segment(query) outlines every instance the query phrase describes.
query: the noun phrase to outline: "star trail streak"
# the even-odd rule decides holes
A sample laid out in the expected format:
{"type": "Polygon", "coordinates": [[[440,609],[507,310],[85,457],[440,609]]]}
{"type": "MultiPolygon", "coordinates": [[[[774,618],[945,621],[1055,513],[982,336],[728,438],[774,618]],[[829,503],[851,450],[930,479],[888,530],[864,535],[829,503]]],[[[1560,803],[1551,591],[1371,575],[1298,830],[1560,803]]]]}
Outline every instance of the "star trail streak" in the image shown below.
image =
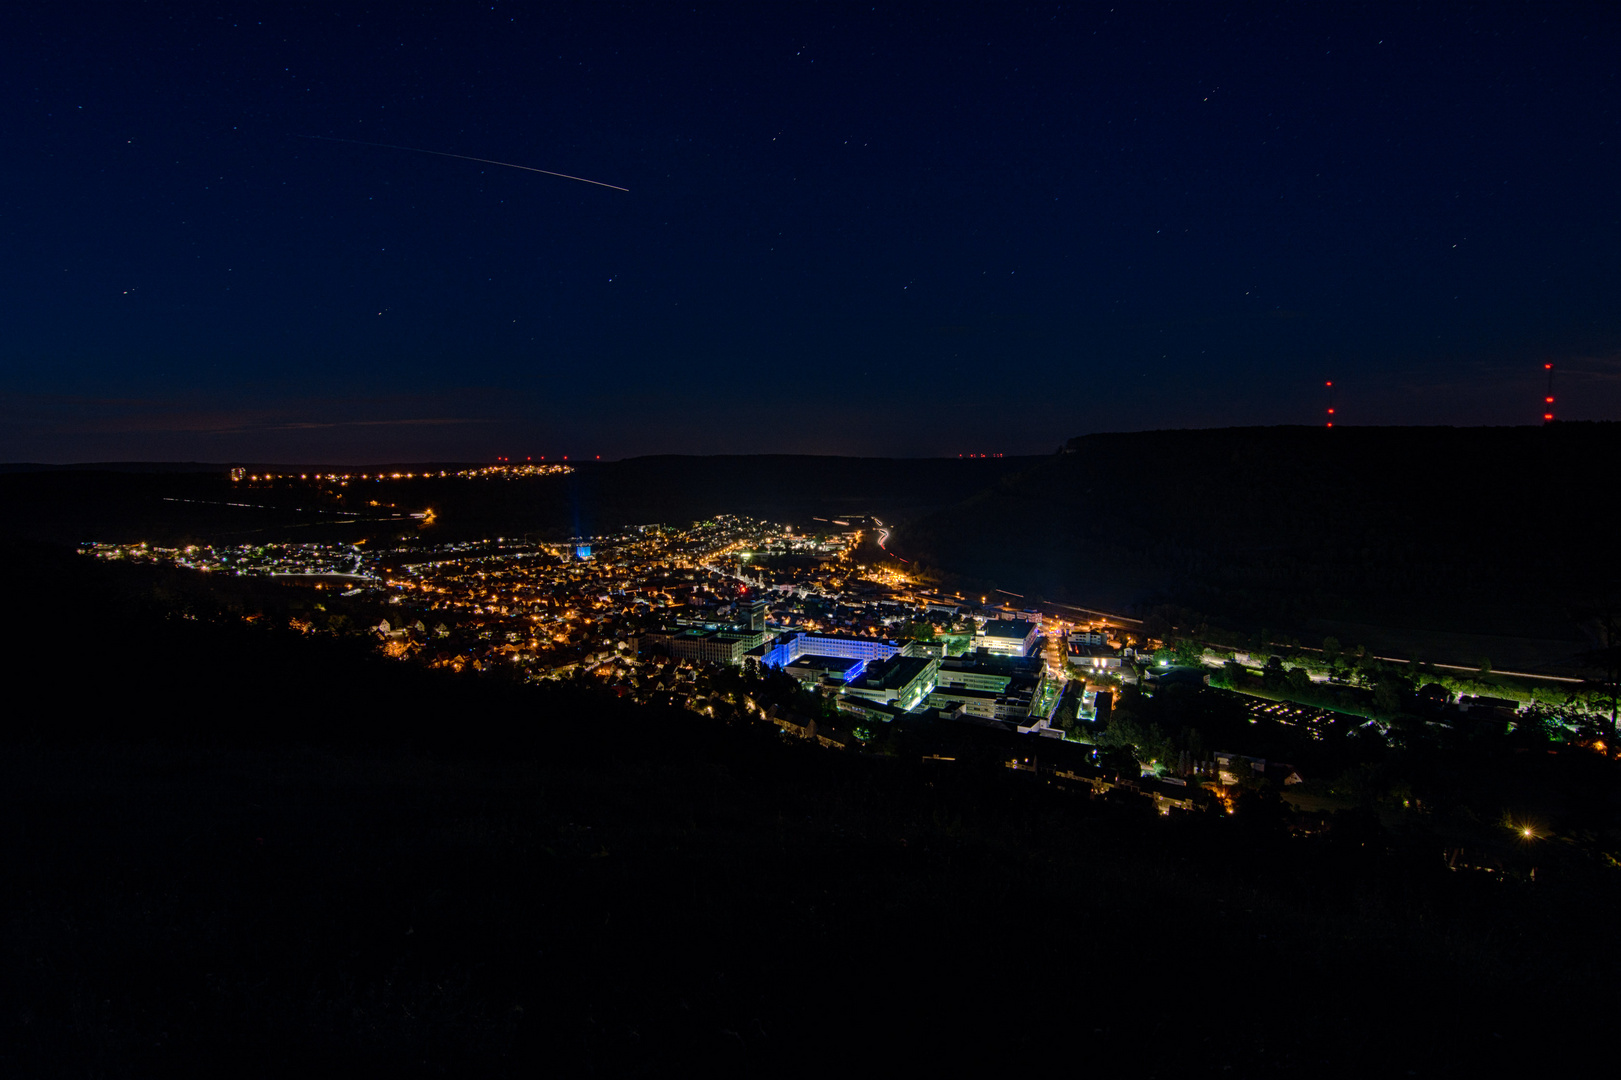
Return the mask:
{"type": "Polygon", "coordinates": [[[568,174],[511,163],[427,149],[327,136],[297,135],[296,137],[314,140],[339,142],[427,154],[495,165],[567,179],[628,193],[629,189],[624,187],[568,174]]]}

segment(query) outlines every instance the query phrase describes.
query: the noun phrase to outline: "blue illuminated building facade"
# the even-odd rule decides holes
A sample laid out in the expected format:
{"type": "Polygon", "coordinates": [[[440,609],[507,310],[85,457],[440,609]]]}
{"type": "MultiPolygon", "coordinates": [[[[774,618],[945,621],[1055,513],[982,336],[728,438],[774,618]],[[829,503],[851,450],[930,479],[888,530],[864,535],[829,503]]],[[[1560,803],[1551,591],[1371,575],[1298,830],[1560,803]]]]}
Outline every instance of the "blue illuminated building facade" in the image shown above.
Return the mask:
{"type": "Polygon", "coordinates": [[[805,684],[813,687],[828,684],[844,685],[861,678],[865,671],[868,662],[860,659],[828,656],[804,655],[785,666],[783,670],[805,684]]]}
{"type": "Polygon", "coordinates": [[[864,661],[883,660],[902,652],[902,646],[896,643],[875,639],[839,636],[828,636],[799,633],[778,640],[776,644],[765,651],[760,662],[767,666],[783,668],[804,656],[834,657],[864,661]]]}

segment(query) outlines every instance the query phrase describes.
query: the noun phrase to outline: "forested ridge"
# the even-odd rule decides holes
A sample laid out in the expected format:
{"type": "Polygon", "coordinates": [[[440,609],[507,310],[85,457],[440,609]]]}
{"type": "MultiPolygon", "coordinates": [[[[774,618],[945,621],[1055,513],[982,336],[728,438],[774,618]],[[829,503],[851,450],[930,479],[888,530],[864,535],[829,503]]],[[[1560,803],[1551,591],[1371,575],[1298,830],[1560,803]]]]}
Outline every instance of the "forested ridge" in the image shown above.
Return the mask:
{"type": "Polygon", "coordinates": [[[841,514],[876,514],[898,527],[891,545],[911,569],[965,589],[994,590],[1136,612],[1167,604],[1199,622],[1314,641],[1328,635],[1430,659],[1504,659],[1512,648],[1441,640],[1447,635],[1508,638],[1526,664],[1553,663],[1590,647],[1583,612],[1616,601],[1621,572],[1614,554],[1621,499],[1621,424],[1561,424],[1538,428],[1259,428],[1084,435],[1044,458],[904,460],[785,456],[654,457],[578,464],[573,474],[508,481],[429,479],[351,486],[342,501],[303,486],[242,489],[218,473],[62,471],[0,475],[10,531],[59,542],[146,540],[165,544],[388,540],[405,529],[425,542],[503,535],[555,540],[652,522],[683,522],[723,513],[748,514],[809,528],[841,514]],[[389,519],[427,506],[436,512],[432,527],[389,519]]]}
{"type": "Polygon", "coordinates": [[[1260,428],[1097,434],[1072,439],[1063,452],[993,483],[987,490],[909,525],[897,539],[897,549],[928,568],[1019,592],[1084,604],[1184,607],[1210,619],[1312,637],[1310,629],[1332,621],[1447,632],[1553,638],[1581,647],[1581,611],[1614,596],[1621,574],[1614,543],[1621,516],[1621,424],[1560,424],[1541,428],[1260,428]]]}
{"type": "Polygon", "coordinates": [[[395,536],[403,526],[388,515],[432,506],[437,523],[421,535],[427,541],[474,539],[502,535],[554,540],[613,531],[628,525],[658,523],[683,524],[721,514],[741,514],[811,528],[815,518],[847,514],[914,517],[948,505],[1029,464],[1035,459],[896,459],[755,455],[751,456],[655,456],[611,462],[575,462],[569,474],[511,479],[468,480],[452,477],[351,483],[335,500],[336,487],[291,483],[268,486],[231,483],[224,464],[207,471],[78,469],[0,474],[0,495],[9,511],[4,530],[68,545],[85,541],[183,543],[345,542],[395,536]]]}

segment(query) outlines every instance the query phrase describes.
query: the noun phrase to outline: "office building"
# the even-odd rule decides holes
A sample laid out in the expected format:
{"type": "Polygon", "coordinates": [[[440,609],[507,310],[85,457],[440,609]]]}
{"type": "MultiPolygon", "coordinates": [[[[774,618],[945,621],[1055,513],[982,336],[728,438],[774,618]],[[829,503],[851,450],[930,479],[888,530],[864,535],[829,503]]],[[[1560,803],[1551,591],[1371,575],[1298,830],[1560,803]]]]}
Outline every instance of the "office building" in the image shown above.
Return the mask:
{"type": "Polygon", "coordinates": [[[1039,628],[1035,623],[1022,619],[999,619],[987,621],[976,636],[976,647],[995,654],[1021,657],[1029,655],[1039,634],[1039,628]]]}

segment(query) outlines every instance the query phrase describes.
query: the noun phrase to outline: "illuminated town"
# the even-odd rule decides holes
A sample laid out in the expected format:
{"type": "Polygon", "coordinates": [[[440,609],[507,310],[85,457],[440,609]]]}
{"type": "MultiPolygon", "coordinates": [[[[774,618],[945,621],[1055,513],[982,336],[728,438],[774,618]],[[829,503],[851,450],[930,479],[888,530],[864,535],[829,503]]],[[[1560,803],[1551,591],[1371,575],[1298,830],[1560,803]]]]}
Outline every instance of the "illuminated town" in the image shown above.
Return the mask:
{"type": "MultiPolygon", "coordinates": [[[[1014,594],[962,595],[914,581],[888,557],[889,528],[878,518],[814,519],[803,527],[723,514],[682,526],[651,524],[556,543],[505,537],[442,543],[402,536],[395,547],[313,543],[167,548],[144,544],[89,544],[80,549],[96,559],[165,565],[215,575],[275,578],[319,598],[287,624],[301,633],[366,632],[386,657],[456,672],[499,672],[528,681],[586,679],[622,698],[714,715],[719,707],[835,748],[876,745],[894,723],[955,722],[1076,745],[1067,766],[1049,752],[1048,776],[1104,789],[1123,779],[1167,812],[1211,793],[1224,803],[1236,761],[1285,785],[1302,781],[1294,767],[1220,749],[1198,755],[1140,748],[1135,763],[1116,758],[1110,775],[1099,769],[1111,710],[1122,686],[1186,677],[1236,691],[1252,722],[1292,727],[1314,742],[1359,727],[1386,728],[1353,701],[1373,694],[1381,658],[1316,656],[1296,650],[1287,670],[1277,658],[1158,639],[1139,620],[1104,616],[1048,602],[1026,608],[1014,594]],[[774,702],[717,689],[723,672],[791,675],[798,693],[774,702]],[[1352,706],[1311,704],[1337,694],[1352,706]]],[[[1438,718],[1454,721],[1464,713],[1509,724],[1542,699],[1555,702],[1573,680],[1545,680],[1538,693],[1512,700],[1451,689],[1429,703],[1438,718]]],[[[1016,752],[1005,762],[1014,769],[1033,767],[1016,752]]],[[[408,515],[431,525],[432,510],[408,515]]]]}
{"type": "Polygon", "coordinates": [[[519,479],[568,474],[574,471],[572,465],[549,463],[542,462],[502,463],[451,470],[422,470],[362,472],[291,472],[257,471],[244,467],[232,467],[228,473],[233,484],[266,485],[297,483],[334,484],[345,487],[353,482],[377,482],[439,478],[480,479],[519,479]]]}
{"type": "MultiPolygon", "coordinates": [[[[1054,722],[1064,701],[1066,718],[1092,719],[1139,642],[1116,627],[927,588],[889,567],[859,558],[867,541],[888,535],[877,519],[813,521],[808,529],[725,515],[686,526],[648,525],[558,544],[506,538],[380,549],[338,544],[274,544],[232,547],[93,544],[81,549],[98,559],[159,563],[214,574],[274,577],[378,608],[382,615],[370,626],[386,655],[459,671],[510,667],[532,680],[589,676],[638,701],[675,698],[700,710],[698,673],[714,665],[783,671],[829,707],[821,728],[862,733],[905,714],[946,716],[1058,739],[1066,733],[1054,722]]],[[[313,630],[314,621],[295,618],[294,629],[313,630]]]]}
{"type": "Polygon", "coordinates": [[[0,444],[0,644],[14,701],[0,730],[0,1076],[712,1076],[1047,1069],[1221,1077],[1484,1077],[1568,1071],[1613,1024],[1621,941],[1601,924],[1621,893],[1621,287],[1616,10],[1599,4],[1222,4],[442,3],[338,5],[37,0],[0,6],[9,86],[0,444]]]}

